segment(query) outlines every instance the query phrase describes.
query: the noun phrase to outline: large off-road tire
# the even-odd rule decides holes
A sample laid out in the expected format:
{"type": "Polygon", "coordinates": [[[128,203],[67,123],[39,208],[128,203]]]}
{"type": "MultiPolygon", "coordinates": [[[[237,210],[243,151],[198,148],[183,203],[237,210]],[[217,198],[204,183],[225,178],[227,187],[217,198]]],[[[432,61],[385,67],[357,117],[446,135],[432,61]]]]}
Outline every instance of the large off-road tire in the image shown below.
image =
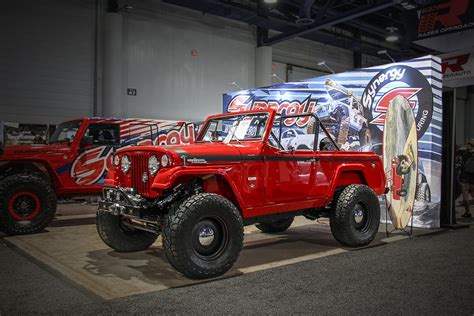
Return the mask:
{"type": "Polygon", "coordinates": [[[113,249],[118,252],[134,252],[148,249],[157,239],[158,235],[153,233],[133,228],[126,225],[127,219],[121,216],[117,216],[104,211],[98,211],[96,219],[96,227],[99,235],[103,242],[113,249]]]}
{"type": "Polygon", "coordinates": [[[415,200],[429,202],[431,202],[431,191],[429,186],[428,183],[420,183],[417,188],[416,193],[415,200]]]}
{"type": "Polygon", "coordinates": [[[255,225],[259,230],[265,233],[280,233],[285,231],[290,227],[294,220],[294,216],[278,220],[271,222],[265,222],[259,223],[255,225]]]}
{"type": "Polygon", "coordinates": [[[378,231],[380,220],[380,205],[377,196],[372,189],[365,185],[349,185],[342,191],[337,199],[335,209],[332,210],[330,221],[330,227],[333,235],[337,241],[347,246],[356,247],[364,246],[370,243],[375,237],[378,231]]]}
{"type": "Polygon", "coordinates": [[[243,243],[243,222],[238,210],[235,205],[223,196],[207,193],[201,193],[188,198],[178,207],[170,210],[163,231],[163,246],[167,259],[174,268],[189,278],[200,279],[215,277],[222,275],[231,268],[239,256],[243,243]]]}
{"type": "Polygon", "coordinates": [[[0,231],[10,235],[27,234],[31,234],[39,232],[45,229],[52,221],[56,215],[57,199],[54,190],[49,182],[40,175],[36,174],[20,173],[10,175],[0,180],[0,231]]]}

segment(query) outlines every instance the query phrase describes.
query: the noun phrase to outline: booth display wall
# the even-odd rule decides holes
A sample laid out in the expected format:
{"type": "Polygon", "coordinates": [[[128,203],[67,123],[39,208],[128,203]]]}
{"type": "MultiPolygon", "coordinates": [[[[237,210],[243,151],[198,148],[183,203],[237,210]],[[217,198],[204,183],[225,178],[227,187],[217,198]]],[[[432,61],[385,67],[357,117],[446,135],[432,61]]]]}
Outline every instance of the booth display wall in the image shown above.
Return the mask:
{"type": "Polygon", "coordinates": [[[432,55],[411,60],[309,79],[303,81],[286,83],[266,87],[235,92],[223,95],[223,112],[232,112],[262,108],[273,108],[282,114],[314,112],[326,123],[331,117],[340,123],[327,126],[333,133],[337,133],[343,124],[334,117],[337,109],[350,108],[357,110],[344,110],[350,118],[350,123],[346,137],[338,142],[343,148],[362,151],[373,150],[380,154],[385,114],[389,102],[397,95],[402,95],[408,100],[414,112],[418,137],[419,167],[417,185],[417,197],[414,207],[414,226],[430,228],[439,227],[441,190],[442,132],[442,86],[441,59],[432,55]],[[362,138],[361,133],[363,122],[367,123],[369,131],[364,131],[362,138]]]}

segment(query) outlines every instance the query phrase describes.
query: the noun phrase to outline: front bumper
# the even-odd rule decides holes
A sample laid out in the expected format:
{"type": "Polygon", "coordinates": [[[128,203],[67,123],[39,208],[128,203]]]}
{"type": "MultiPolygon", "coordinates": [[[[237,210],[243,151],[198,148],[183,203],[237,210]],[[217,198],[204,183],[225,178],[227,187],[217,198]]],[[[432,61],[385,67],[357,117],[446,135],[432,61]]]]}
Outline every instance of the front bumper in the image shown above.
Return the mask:
{"type": "Polygon", "coordinates": [[[142,213],[145,208],[143,204],[144,200],[138,195],[134,195],[132,190],[124,188],[118,187],[103,187],[103,200],[99,201],[99,205],[98,210],[103,211],[109,212],[114,215],[124,215],[124,216],[140,218],[142,217],[142,213]]]}

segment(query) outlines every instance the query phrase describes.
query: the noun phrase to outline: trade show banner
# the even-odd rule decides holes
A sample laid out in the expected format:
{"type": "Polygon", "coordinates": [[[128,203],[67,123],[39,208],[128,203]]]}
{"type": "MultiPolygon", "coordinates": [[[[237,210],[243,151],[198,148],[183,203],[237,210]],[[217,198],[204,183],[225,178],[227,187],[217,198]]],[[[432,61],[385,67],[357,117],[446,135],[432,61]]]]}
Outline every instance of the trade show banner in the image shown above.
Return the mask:
{"type": "Polygon", "coordinates": [[[458,87],[468,86],[474,84],[474,51],[471,47],[471,49],[463,50],[440,55],[439,57],[442,58],[442,64],[443,82],[444,86],[453,87],[453,88],[458,87]]]}
{"type": "Polygon", "coordinates": [[[416,196],[413,209],[413,226],[431,228],[439,227],[441,187],[442,135],[442,75],[440,58],[433,56],[426,56],[415,59],[342,73],[307,79],[303,81],[286,83],[260,88],[223,94],[223,112],[237,112],[247,110],[273,108],[281,115],[314,112],[332,135],[342,150],[373,151],[382,156],[383,131],[387,109],[396,96],[400,96],[407,100],[413,112],[417,136],[418,170],[416,181],[416,196]]]}
{"type": "Polygon", "coordinates": [[[424,7],[419,12],[417,39],[421,39],[463,31],[474,28],[474,0],[444,0],[444,1],[424,7]]]}

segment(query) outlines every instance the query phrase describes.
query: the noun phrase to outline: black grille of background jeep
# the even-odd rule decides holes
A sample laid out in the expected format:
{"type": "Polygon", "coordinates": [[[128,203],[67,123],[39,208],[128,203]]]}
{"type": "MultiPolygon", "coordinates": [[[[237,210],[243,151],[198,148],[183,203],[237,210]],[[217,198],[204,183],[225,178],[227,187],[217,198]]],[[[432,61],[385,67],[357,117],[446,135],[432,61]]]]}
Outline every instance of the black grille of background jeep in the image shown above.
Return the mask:
{"type": "Polygon", "coordinates": [[[148,163],[149,155],[146,153],[135,152],[130,154],[131,162],[131,175],[133,188],[135,189],[135,192],[141,195],[148,195],[150,191],[150,177],[148,169],[148,163]],[[144,182],[144,174],[146,174],[146,182],[144,182]]]}

